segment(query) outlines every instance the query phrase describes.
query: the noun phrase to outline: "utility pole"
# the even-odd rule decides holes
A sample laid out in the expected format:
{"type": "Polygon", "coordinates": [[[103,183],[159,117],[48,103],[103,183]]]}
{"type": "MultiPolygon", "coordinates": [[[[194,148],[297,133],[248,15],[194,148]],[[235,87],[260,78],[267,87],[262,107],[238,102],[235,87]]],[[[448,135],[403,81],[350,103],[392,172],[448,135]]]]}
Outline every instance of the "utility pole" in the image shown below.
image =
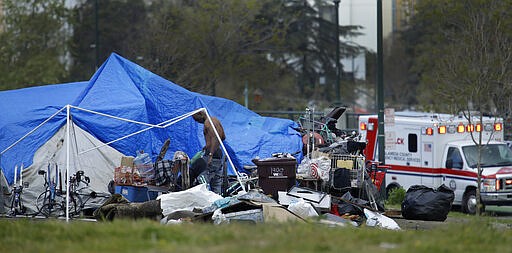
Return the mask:
{"type": "Polygon", "coordinates": [[[336,29],[336,102],[337,106],[342,104],[341,100],[340,81],[341,70],[340,61],[340,55],[339,28],[339,6],[340,0],[332,0],[335,5],[335,9],[336,29]]]}
{"type": "Polygon", "coordinates": [[[95,0],[95,64],[96,70],[99,69],[99,40],[98,21],[98,0],[95,0]]]}
{"type": "Polygon", "coordinates": [[[378,118],[378,158],[381,164],[385,164],[385,149],[384,114],[384,105],[383,72],[383,40],[382,7],[382,0],[377,0],[377,96],[378,118]]]}

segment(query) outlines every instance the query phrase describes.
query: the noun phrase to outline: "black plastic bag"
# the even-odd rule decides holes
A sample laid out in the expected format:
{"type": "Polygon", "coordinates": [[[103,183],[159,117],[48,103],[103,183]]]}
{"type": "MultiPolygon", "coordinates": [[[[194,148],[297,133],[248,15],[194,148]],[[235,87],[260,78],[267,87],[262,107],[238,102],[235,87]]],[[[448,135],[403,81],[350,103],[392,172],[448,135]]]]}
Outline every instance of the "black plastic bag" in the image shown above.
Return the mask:
{"type": "Polygon", "coordinates": [[[370,205],[369,201],[354,197],[352,195],[350,192],[347,192],[339,199],[343,201],[341,201],[337,204],[338,212],[340,215],[345,214],[358,215],[363,216],[364,214],[364,210],[363,212],[364,207],[369,207],[370,205]]]}
{"type": "Polygon", "coordinates": [[[443,184],[438,189],[434,189],[421,185],[416,185],[412,186],[407,190],[404,201],[402,203],[401,209],[402,215],[405,219],[414,220],[437,221],[445,221],[449,212],[451,209],[454,198],[454,192],[443,184]]]}

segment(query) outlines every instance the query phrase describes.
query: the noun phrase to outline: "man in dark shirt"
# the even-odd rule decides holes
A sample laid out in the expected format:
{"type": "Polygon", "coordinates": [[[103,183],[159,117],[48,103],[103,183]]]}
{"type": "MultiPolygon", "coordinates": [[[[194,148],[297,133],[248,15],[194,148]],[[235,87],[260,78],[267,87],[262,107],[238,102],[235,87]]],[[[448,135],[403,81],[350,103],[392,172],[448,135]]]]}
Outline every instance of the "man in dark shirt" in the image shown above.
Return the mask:
{"type": "Polygon", "coordinates": [[[203,132],[206,143],[204,149],[203,147],[204,154],[203,158],[207,165],[207,169],[197,177],[199,182],[204,181],[209,184],[210,190],[218,194],[221,194],[222,177],[223,176],[222,169],[222,160],[223,154],[220,148],[220,142],[215,133],[214,128],[217,132],[221,140],[224,141],[226,137],[224,130],[219,120],[215,117],[211,117],[211,122],[209,121],[205,112],[201,111],[193,115],[195,121],[204,125],[203,132]]]}

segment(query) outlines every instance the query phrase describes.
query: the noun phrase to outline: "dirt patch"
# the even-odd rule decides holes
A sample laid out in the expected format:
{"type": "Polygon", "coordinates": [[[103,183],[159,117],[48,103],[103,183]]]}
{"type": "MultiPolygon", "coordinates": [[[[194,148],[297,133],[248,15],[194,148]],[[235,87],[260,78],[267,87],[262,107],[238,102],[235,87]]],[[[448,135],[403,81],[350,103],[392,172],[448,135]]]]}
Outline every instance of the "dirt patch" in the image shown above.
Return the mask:
{"type": "Polygon", "coordinates": [[[461,217],[449,217],[444,221],[433,221],[413,220],[409,220],[402,217],[400,210],[387,210],[384,215],[393,219],[399,225],[401,229],[406,230],[425,230],[434,229],[451,223],[455,223],[466,222],[468,219],[461,217]]]}
{"type": "Polygon", "coordinates": [[[395,222],[399,225],[401,229],[406,230],[428,230],[438,228],[442,226],[446,226],[447,224],[464,222],[467,220],[463,218],[448,217],[445,221],[431,221],[413,220],[409,220],[405,219],[402,217],[394,217],[395,222]]]}

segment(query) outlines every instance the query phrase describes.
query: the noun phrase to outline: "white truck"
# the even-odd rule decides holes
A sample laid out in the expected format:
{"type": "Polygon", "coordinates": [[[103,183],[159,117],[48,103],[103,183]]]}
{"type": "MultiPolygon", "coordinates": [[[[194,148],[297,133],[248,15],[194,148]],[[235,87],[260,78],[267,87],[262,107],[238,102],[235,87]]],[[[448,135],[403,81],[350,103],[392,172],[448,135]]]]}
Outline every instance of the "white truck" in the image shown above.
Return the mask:
{"type": "MultiPolygon", "coordinates": [[[[477,141],[481,132],[483,146],[480,163],[482,169],[481,198],[481,203],[485,205],[512,205],[512,152],[503,139],[503,119],[486,116],[482,122],[475,118],[470,125],[465,117],[445,114],[420,113],[416,112],[397,112],[391,117],[385,118],[385,165],[389,166],[385,179],[387,193],[395,187],[402,187],[406,190],[413,185],[424,185],[432,188],[436,188],[443,184],[451,188],[455,194],[454,205],[460,205],[463,212],[474,214],[476,210],[477,173],[478,149],[470,135],[472,131],[477,141]]],[[[362,140],[367,140],[367,146],[364,151],[367,160],[377,161],[378,156],[378,115],[365,115],[359,117],[359,129],[362,140]]]]}

